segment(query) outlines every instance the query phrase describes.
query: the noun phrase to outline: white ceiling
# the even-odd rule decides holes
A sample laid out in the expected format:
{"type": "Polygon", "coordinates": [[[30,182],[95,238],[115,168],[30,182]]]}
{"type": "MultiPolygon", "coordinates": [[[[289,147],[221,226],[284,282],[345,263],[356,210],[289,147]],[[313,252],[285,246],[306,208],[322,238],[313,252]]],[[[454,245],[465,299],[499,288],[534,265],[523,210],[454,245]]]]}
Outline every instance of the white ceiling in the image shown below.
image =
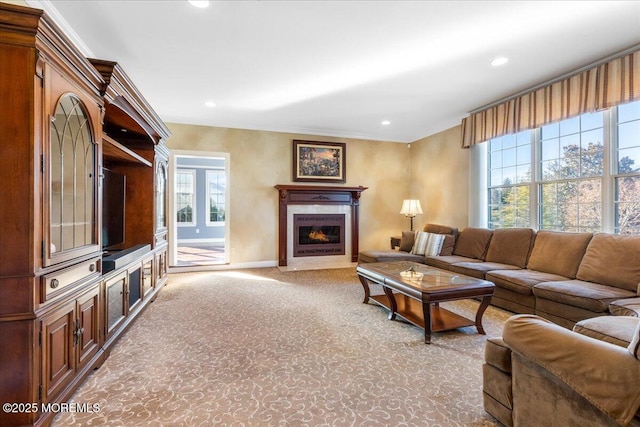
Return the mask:
{"type": "Polygon", "coordinates": [[[411,142],[456,125],[469,111],[572,71],[640,43],[640,1],[266,1],[216,1],[204,10],[195,8],[183,0],[145,1],[48,1],[27,0],[29,4],[59,14],[83,42],[86,55],[119,62],[163,120],[167,122],[404,142],[411,142]],[[490,62],[498,56],[507,56],[510,62],[500,68],[491,67],[490,62]],[[218,104],[214,109],[203,105],[207,99],[218,104]],[[384,119],[392,122],[387,127],[380,124],[384,119]]]}

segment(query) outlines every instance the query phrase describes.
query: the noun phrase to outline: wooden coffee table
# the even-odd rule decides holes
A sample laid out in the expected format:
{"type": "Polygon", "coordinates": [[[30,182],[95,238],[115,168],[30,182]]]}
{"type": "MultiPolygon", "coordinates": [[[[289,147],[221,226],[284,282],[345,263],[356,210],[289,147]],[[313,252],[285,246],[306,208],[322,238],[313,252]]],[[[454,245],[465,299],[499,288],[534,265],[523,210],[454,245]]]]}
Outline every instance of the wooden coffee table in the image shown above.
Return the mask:
{"type": "Polygon", "coordinates": [[[488,281],[454,273],[417,263],[399,261],[399,262],[368,263],[357,265],[357,273],[365,291],[364,304],[370,301],[389,309],[388,319],[393,320],[398,316],[410,323],[424,329],[425,343],[430,344],[432,332],[456,329],[462,327],[475,325],[479,334],[485,334],[482,324],[482,317],[491,300],[494,290],[494,284],[488,281]],[[469,319],[440,307],[439,302],[467,299],[482,298],[474,320],[469,319]],[[383,286],[384,294],[371,295],[369,283],[383,286]]]}

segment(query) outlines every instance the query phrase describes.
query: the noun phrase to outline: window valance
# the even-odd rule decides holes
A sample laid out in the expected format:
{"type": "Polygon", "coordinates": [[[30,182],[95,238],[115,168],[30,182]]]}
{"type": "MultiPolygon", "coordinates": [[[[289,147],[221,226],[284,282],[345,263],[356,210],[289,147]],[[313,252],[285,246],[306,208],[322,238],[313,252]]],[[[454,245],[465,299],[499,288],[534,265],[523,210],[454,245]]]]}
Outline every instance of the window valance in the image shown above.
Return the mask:
{"type": "Polygon", "coordinates": [[[463,148],[468,148],[473,145],[503,135],[537,127],[553,122],[640,99],[640,50],[637,50],[544,86],[472,114],[462,120],[462,128],[461,139],[463,148]]]}

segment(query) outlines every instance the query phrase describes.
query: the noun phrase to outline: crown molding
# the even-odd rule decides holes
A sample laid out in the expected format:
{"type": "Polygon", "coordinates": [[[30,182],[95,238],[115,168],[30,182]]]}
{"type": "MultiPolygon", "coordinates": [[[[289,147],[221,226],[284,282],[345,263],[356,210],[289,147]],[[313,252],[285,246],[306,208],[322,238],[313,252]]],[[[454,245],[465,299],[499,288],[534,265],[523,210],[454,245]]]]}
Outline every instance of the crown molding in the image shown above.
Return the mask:
{"type": "Polygon", "coordinates": [[[28,6],[44,10],[55,23],[61,28],[64,33],[81,52],[86,57],[96,57],[93,53],[78,35],[55,7],[50,0],[25,0],[28,6]]]}

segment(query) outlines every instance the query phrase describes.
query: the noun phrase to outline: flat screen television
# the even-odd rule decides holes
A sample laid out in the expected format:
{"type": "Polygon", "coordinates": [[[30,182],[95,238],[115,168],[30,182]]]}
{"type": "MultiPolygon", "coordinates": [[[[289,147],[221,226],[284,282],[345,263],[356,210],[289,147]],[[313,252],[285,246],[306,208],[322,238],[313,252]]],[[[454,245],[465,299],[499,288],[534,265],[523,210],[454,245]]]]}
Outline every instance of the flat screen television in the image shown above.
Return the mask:
{"type": "Polygon", "coordinates": [[[126,190],[126,175],[103,168],[102,230],[102,247],[103,251],[107,251],[125,243],[125,212],[126,190]]]}

